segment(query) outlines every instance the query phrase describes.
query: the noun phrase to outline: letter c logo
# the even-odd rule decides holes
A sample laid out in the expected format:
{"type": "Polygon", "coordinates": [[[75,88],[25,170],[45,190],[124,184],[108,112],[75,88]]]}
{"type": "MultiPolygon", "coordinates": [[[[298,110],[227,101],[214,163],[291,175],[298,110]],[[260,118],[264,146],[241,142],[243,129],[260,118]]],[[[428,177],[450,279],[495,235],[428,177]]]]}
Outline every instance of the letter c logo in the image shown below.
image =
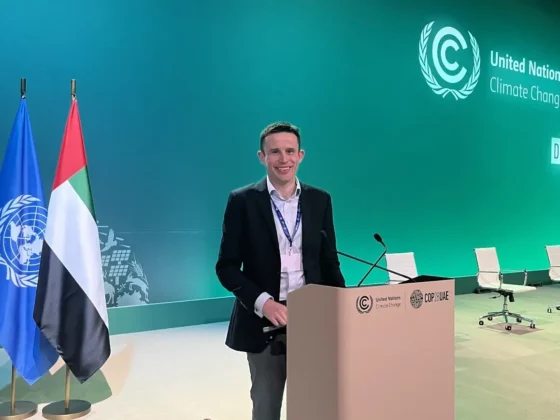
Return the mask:
{"type": "Polygon", "coordinates": [[[462,34],[454,28],[450,27],[444,27],[438,31],[432,44],[432,56],[435,68],[441,78],[445,80],[446,82],[454,84],[460,82],[465,77],[467,70],[463,66],[458,74],[452,75],[442,68],[441,61],[446,69],[452,72],[456,71],[459,66],[457,62],[450,63],[447,56],[447,51],[451,48],[458,52],[460,48],[464,50],[468,48],[466,41],[462,34]],[[447,39],[442,44],[442,39],[447,35],[452,36],[457,39],[447,39]]]}

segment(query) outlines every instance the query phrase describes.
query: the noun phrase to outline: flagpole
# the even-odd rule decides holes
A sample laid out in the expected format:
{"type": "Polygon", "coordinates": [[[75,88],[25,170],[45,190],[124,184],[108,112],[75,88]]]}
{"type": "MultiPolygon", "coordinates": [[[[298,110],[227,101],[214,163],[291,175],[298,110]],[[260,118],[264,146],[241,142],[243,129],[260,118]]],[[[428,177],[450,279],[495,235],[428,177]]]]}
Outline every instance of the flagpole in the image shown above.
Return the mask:
{"type": "MultiPolygon", "coordinates": [[[[29,401],[16,401],[16,369],[14,364],[12,364],[11,375],[11,397],[10,402],[0,404],[0,420],[21,420],[26,419],[34,415],[37,411],[37,404],[29,401]]],[[[26,79],[21,77],[20,84],[21,99],[25,99],[26,87],[26,79]]]]}
{"type": "Polygon", "coordinates": [[[10,402],[0,404],[0,420],[22,420],[33,416],[37,411],[37,404],[29,401],[16,401],[15,397],[16,393],[16,370],[14,365],[12,365],[11,390],[11,398],[10,402]]]}
{"type": "MultiPolygon", "coordinates": [[[[63,401],[56,401],[44,407],[42,411],[43,417],[50,420],[67,420],[80,418],[88,414],[91,410],[91,403],[87,401],[70,399],[70,368],[66,364],[65,387],[65,397],[63,401]]],[[[76,79],[71,79],[71,99],[72,101],[76,99],[76,79]]]]}
{"type": "Polygon", "coordinates": [[[50,420],[67,420],[80,418],[88,414],[91,410],[91,404],[87,401],[70,399],[70,370],[67,364],[66,366],[65,391],[65,397],[63,401],[56,401],[45,406],[42,411],[43,417],[50,420]]]}

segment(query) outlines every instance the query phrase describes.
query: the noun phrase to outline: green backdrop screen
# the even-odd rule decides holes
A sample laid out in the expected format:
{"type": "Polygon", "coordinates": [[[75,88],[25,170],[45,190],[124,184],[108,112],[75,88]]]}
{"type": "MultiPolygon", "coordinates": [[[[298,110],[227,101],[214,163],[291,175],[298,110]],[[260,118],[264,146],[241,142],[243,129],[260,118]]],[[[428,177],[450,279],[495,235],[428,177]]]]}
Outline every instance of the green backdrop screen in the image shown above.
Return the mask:
{"type": "MultiPolygon", "coordinates": [[[[0,45],[4,58],[0,76],[2,146],[4,150],[17,107],[20,77],[27,77],[29,107],[46,191],[50,191],[70,99],[70,79],[75,77],[97,212],[105,258],[113,256],[109,237],[123,253],[106,265],[110,306],[227,296],[214,275],[226,196],[231,189],[260,179],[265,173],[257,158],[260,130],[271,121],[288,120],[301,127],[306,156],[299,172],[301,180],[326,189],[332,194],[339,250],[373,261],[382,250],[372,237],[378,231],[392,252],[414,251],[420,273],[458,277],[476,274],[473,247],[496,246],[504,268],[547,269],[546,244],[560,243],[559,154],[560,122],[560,53],[557,40],[560,7],[548,2],[512,1],[375,0],[275,1],[82,0],[30,4],[4,4],[0,24],[0,45]]],[[[355,284],[369,267],[342,258],[343,269],[349,284],[355,284]]],[[[384,282],[385,274],[377,270],[368,282],[384,282]]]]}

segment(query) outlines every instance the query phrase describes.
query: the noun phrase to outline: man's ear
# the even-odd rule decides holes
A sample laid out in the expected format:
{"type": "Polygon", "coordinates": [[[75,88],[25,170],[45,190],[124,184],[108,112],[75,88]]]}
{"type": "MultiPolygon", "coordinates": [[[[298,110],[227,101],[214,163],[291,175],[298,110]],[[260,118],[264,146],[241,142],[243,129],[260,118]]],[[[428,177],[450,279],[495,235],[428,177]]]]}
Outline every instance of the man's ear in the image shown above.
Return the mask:
{"type": "Polygon", "coordinates": [[[264,159],[265,161],[265,157],[264,153],[260,150],[258,150],[257,155],[261,163],[262,164],[264,165],[265,164],[264,159]]]}

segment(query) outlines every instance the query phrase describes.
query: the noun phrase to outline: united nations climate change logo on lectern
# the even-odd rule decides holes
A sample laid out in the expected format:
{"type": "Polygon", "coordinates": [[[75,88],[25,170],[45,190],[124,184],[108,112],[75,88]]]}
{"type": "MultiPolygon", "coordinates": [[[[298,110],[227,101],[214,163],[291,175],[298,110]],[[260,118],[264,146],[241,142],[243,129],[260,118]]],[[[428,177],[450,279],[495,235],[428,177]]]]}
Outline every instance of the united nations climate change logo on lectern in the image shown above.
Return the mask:
{"type": "Polygon", "coordinates": [[[47,219],[47,210],[39,199],[30,195],[20,195],[6,203],[0,211],[0,265],[6,266],[6,280],[10,281],[17,287],[36,287],[40,265],[41,255],[47,219]]]}
{"type": "Polygon", "coordinates": [[[361,314],[366,314],[370,312],[373,306],[373,301],[372,297],[367,295],[362,295],[364,296],[359,296],[356,301],[356,305],[357,311],[361,314]]]}
{"type": "Polygon", "coordinates": [[[476,40],[472,34],[468,32],[472,57],[472,66],[470,77],[465,81],[468,71],[467,67],[458,63],[464,51],[470,48],[461,32],[450,26],[445,26],[438,30],[431,39],[434,22],[432,21],[425,26],[421,33],[419,44],[419,60],[421,71],[429,87],[438,95],[445,98],[449,93],[457,100],[467,98],[474,90],[477,85],[480,75],[480,51],[476,40]],[[435,68],[435,75],[431,67],[435,68]]]}

